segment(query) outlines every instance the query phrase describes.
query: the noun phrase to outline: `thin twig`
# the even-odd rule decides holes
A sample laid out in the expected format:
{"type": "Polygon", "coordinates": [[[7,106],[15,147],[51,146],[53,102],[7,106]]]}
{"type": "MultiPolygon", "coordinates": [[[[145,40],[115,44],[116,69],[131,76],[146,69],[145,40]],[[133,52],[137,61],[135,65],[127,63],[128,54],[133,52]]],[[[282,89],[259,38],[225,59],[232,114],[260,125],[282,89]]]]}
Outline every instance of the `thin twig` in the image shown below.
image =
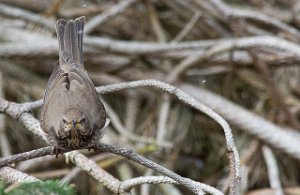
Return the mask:
{"type": "MultiPolygon", "coordinates": [[[[0,114],[0,141],[2,156],[6,157],[12,154],[11,149],[8,138],[5,131],[5,125],[6,123],[4,114],[0,114]]],[[[0,99],[4,98],[4,91],[3,87],[4,85],[4,81],[1,70],[0,73],[0,99]]]]}
{"type": "Polygon", "coordinates": [[[124,1],[120,1],[120,3],[112,7],[103,13],[94,17],[91,19],[86,23],[85,32],[87,34],[91,33],[96,27],[101,25],[106,22],[110,19],[123,12],[132,4],[137,1],[135,0],[122,0],[124,1]]]}
{"type": "Polygon", "coordinates": [[[300,124],[298,120],[295,115],[292,114],[288,108],[284,100],[284,98],[278,88],[277,88],[275,83],[272,78],[269,67],[259,58],[252,52],[251,52],[254,59],[254,64],[255,66],[261,74],[262,74],[263,78],[269,87],[270,92],[272,97],[274,97],[274,99],[276,102],[280,110],[284,110],[283,111],[286,117],[286,119],[293,128],[296,129],[300,130],[300,124]]]}
{"type": "Polygon", "coordinates": [[[139,110],[140,98],[138,93],[131,91],[133,92],[128,92],[126,98],[126,113],[125,126],[128,131],[133,132],[135,128],[136,122],[139,112],[139,110]]]}
{"type": "MultiPolygon", "coordinates": [[[[146,185],[148,184],[141,186],[141,195],[150,195],[150,185],[146,185]]],[[[145,171],[143,175],[145,177],[153,176],[153,172],[155,172],[151,169],[149,169],[145,171]]]]}
{"type": "MultiPolygon", "coordinates": [[[[103,152],[108,152],[122,156],[140,164],[156,171],[173,179],[193,192],[197,194],[203,190],[204,191],[212,194],[221,195],[222,193],[216,189],[209,186],[192,180],[187,178],[182,177],[171,171],[135,153],[131,150],[111,145],[100,143],[94,148],[103,152]]],[[[38,157],[47,155],[51,155],[53,151],[53,146],[48,146],[50,147],[46,147],[38,149],[8,157],[4,158],[0,158],[0,167],[9,164],[24,160],[26,160],[38,157]]],[[[63,153],[69,151],[62,151],[63,153]]]]}
{"type": "Polygon", "coordinates": [[[117,114],[112,108],[112,107],[103,100],[103,102],[105,106],[107,114],[111,120],[112,123],[118,132],[126,138],[132,141],[145,143],[150,144],[157,144],[158,146],[165,147],[169,148],[172,147],[172,143],[166,141],[162,143],[160,142],[156,142],[155,139],[136,135],[127,129],[125,127],[122,123],[117,114]]]}
{"type": "Polygon", "coordinates": [[[170,184],[174,184],[178,185],[178,184],[175,180],[168,178],[170,177],[160,176],[142,176],[144,177],[140,177],[129,179],[127,180],[122,182],[120,188],[124,189],[126,191],[130,190],[133,186],[134,187],[138,185],[145,184],[164,184],[168,183],[170,184]]]}
{"type": "Polygon", "coordinates": [[[14,7],[13,7],[0,3],[0,14],[16,18],[24,19],[25,20],[41,26],[43,26],[52,31],[54,30],[54,22],[48,19],[33,13],[26,10],[14,7]]]}
{"type": "Polygon", "coordinates": [[[300,142],[299,144],[300,134],[296,130],[288,129],[280,127],[249,111],[213,93],[195,86],[187,84],[183,84],[179,87],[184,91],[207,105],[211,108],[215,110],[223,116],[227,120],[232,124],[238,127],[242,130],[249,134],[254,136],[259,139],[264,143],[268,144],[274,148],[278,148],[285,152],[289,154],[296,159],[300,160],[300,142]],[[237,113],[239,114],[232,114],[237,113]]]}
{"type": "Polygon", "coordinates": [[[206,49],[213,46],[220,47],[228,47],[229,49],[233,47],[237,49],[265,48],[287,51],[300,57],[300,47],[296,44],[292,42],[273,36],[259,36],[238,38],[228,39],[218,39],[212,40],[198,41],[182,42],[175,45],[171,43],[157,43],[133,41],[117,41],[112,39],[96,37],[89,36],[85,38],[85,43],[90,46],[93,46],[100,49],[110,52],[115,52],[134,55],[141,55],[150,54],[161,55],[165,52],[182,52],[185,50],[197,50],[206,49]]]}
{"type": "Polygon", "coordinates": [[[201,16],[201,13],[198,11],[196,11],[192,18],[189,21],[184,27],[176,36],[171,42],[172,43],[176,44],[184,38],[193,28],[201,16]]]}
{"type": "Polygon", "coordinates": [[[59,11],[60,6],[63,4],[64,0],[56,0],[52,3],[51,7],[46,10],[44,14],[49,17],[55,14],[59,11]]]}
{"type": "Polygon", "coordinates": [[[227,5],[221,0],[210,0],[210,1],[218,10],[222,12],[223,16],[228,17],[241,18],[245,19],[249,19],[265,23],[276,27],[284,31],[286,31],[298,37],[299,39],[300,35],[300,31],[295,28],[284,23],[277,19],[260,13],[255,11],[235,8],[232,8],[227,5]]]}
{"type": "MultiPolygon", "coordinates": [[[[120,188],[125,190],[126,191],[130,192],[130,195],[137,195],[137,189],[132,187],[138,187],[140,185],[146,184],[142,182],[134,186],[133,184],[131,189],[131,187],[127,188],[124,188],[122,185],[123,183],[131,180],[131,179],[135,179],[134,176],[134,171],[128,163],[124,162],[117,167],[118,174],[120,178],[121,182],[122,180],[120,188]]],[[[139,177],[141,178],[136,180],[136,181],[143,180],[143,177],[139,177]]],[[[143,181],[147,183],[150,180],[145,179],[145,180],[143,181]]],[[[137,178],[139,178],[138,176],[137,178]]]]}
{"type": "Polygon", "coordinates": [[[31,173],[33,176],[42,180],[53,178],[59,178],[67,174],[70,170],[69,168],[64,168],[62,169],[58,169],[46,171],[36,172],[31,173]]]}
{"type": "Polygon", "coordinates": [[[266,163],[268,172],[269,180],[271,187],[274,191],[274,194],[277,195],[283,195],[284,193],[281,184],[280,180],[278,167],[277,164],[276,159],[272,151],[269,147],[265,146],[262,147],[262,148],[264,159],[266,163]]]}
{"type": "MultiPolygon", "coordinates": [[[[160,106],[158,118],[158,121],[156,139],[157,143],[161,143],[165,142],[165,136],[167,131],[168,131],[167,127],[167,123],[168,115],[170,108],[170,99],[168,95],[164,94],[162,97],[162,102],[160,106]]],[[[152,28],[157,38],[158,42],[159,42],[163,43],[167,41],[167,36],[166,31],[163,27],[158,16],[156,11],[153,5],[153,3],[148,1],[147,5],[149,12],[149,19],[151,23],[152,28]]],[[[168,60],[163,60],[162,65],[164,69],[168,70],[171,68],[170,65],[170,61],[168,60]]],[[[144,188],[145,192],[149,192],[149,189],[145,189],[150,187],[149,186],[145,186],[144,188]]],[[[172,131],[168,133],[172,134],[172,131]]]]}

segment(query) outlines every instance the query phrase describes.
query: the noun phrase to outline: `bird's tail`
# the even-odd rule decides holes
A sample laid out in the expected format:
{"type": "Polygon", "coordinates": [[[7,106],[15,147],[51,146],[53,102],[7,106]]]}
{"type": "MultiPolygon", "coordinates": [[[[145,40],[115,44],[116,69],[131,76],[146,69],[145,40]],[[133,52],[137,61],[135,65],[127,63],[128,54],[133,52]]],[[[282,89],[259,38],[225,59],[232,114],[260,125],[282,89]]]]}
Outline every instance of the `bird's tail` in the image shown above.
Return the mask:
{"type": "MultiPolygon", "coordinates": [[[[78,65],[83,67],[83,57],[82,53],[83,41],[83,34],[85,17],[83,16],[73,20],[67,21],[63,19],[61,19],[56,22],[56,29],[58,38],[59,46],[59,62],[60,66],[63,66],[71,63],[69,62],[71,59],[72,64],[76,63],[78,65]]],[[[62,67],[62,69],[68,68],[66,67],[62,67]]]]}

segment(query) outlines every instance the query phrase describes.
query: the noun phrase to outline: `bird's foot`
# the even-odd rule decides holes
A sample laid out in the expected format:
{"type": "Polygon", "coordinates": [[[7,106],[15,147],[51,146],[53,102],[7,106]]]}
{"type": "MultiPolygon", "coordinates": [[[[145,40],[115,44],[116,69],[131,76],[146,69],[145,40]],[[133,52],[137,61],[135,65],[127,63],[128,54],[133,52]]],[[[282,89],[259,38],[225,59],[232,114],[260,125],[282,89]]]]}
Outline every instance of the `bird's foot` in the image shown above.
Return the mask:
{"type": "Polygon", "coordinates": [[[93,146],[90,146],[87,148],[89,152],[90,151],[93,150],[94,153],[97,149],[96,145],[91,145],[93,146]]]}
{"type": "Polygon", "coordinates": [[[59,156],[57,155],[62,154],[63,156],[64,150],[56,146],[54,146],[52,152],[51,156],[52,155],[55,155],[56,157],[57,159],[58,157],[59,156]]]}

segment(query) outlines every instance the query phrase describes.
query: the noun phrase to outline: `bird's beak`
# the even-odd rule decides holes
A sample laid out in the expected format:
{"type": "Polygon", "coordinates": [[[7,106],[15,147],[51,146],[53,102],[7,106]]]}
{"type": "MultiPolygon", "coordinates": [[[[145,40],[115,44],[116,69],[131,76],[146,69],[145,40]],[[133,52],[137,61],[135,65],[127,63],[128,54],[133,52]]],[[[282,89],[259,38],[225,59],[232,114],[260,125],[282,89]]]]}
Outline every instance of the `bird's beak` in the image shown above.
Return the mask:
{"type": "Polygon", "coordinates": [[[73,119],[71,123],[73,126],[74,128],[76,124],[77,124],[73,119]]]}

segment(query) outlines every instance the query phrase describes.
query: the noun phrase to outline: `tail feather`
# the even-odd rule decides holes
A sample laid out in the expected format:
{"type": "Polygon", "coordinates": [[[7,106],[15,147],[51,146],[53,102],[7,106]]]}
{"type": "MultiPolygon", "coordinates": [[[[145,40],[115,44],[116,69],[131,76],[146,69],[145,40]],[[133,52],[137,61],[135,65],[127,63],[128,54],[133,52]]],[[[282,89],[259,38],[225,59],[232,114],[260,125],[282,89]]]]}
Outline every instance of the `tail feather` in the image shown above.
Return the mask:
{"type": "MultiPolygon", "coordinates": [[[[58,38],[59,46],[59,53],[60,65],[63,66],[67,63],[68,59],[72,59],[75,63],[79,65],[83,65],[82,47],[83,43],[83,35],[84,21],[84,17],[80,17],[74,21],[73,20],[69,21],[67,21],[63,19],[58,20],[56,24],[56,29],[58,38]]],[[[61,68],[65,69],[64,67],[61,68]]]]}
{"type": "Polygon", "coordinates": [[[64,61],[61,54],[62,52],[63,50],[64,52],[64,30],[65,28],[63,24],[61,24],[57,23],[56,29],[58,38],[59,46],[59,64],[63,64],[64,62],[64,61]]]}
{"type": "Polygon", "coordinates": [[[85,20],[84,22],[85,18],[83,17],[79,17],[81,18],[77,18],[75,21],[76,26],[77,30],[78,40],[79,51],[81,62],[82,65],[83,63],[83,55],[82,57],[83,49],[83,40],[84,26],[85,20]]]}

